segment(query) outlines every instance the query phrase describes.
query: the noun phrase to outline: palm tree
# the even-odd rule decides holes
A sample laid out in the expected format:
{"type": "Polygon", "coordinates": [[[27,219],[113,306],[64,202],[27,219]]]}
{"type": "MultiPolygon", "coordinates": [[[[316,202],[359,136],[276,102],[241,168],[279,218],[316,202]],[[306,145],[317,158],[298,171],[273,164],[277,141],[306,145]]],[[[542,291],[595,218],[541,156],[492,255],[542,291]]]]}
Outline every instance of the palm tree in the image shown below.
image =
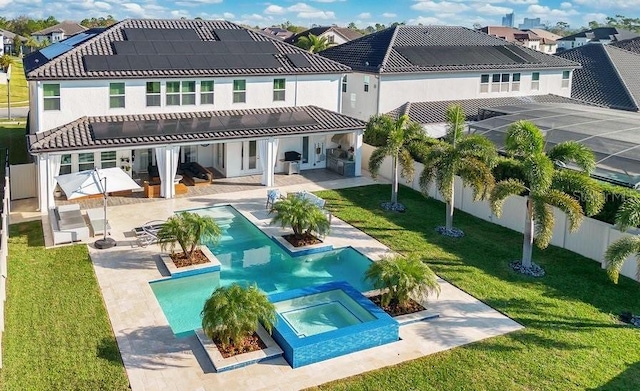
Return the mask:
{"type": "Polygon", "coordinates": [[[309,235],[312,231],[322,235],[328,234],[330,227],[330,223],[326,214],[310,200],[301,196],[291,196],[273,203],[269,213],[274,215],[270,224],[280,224],[283,228],[288,226],[292,228],[297,239],[301,239],[305,235],[309,235]]]}
{"type": "Polygon", "coordinates": [[[188,261],[192,261],[197,246],[204,243],[217,241],[221,235],[221,231],[214,218],[209,216],[205,216],[189,212],[180,212],[167,220],[162,226],[157,235],[162,251],[165,251],[168,247],[173,254],[177,243],[188,261]]]}
{"type": "MultiPolygon", "coordinates": [[[[640,280],[640,234],[635,236],[623,237],[610,245],[605,254],[605,259],[607,266],[607,272],[610,278],[614,283],[618,283],[619,274],[624,262],[628,256],[635,254],[638,265],[636,278],[640,280]]],[[[630,197],[622,204],[616,215],[616,224],[623,233],[627,228],[640,226],[640,199],[630,197]]]]}
{"type": "Polygon", "coordinates": [[[376,177],[385,158],[389,155],[392,159],[392,191],[391,202],[387,209],[398,210],[404,210],[404,207],[398,203],[397,195],[398,191],[399,171],[401,167],[401,176],[408,180],[412,180],[414,173],[414,162],[411,153],[411,149],[428,144],[426,141],[427,137],[419,123],[411,121],[407,115],[403,115],[396,120],[387,115],[379,115],[371,117],[366,126],[365,133],[370,132],[377,134],[385,134],[387,140],[386,144],[377,148],[372,154],[369,161],[369,167],[372,177],[376,177]]]}
{"type": "Polygon", "coordinates": [[[330,45],[326,37],[319,37],[313,34],[308,34],[308,36],[303,36],[299,37],[295,44],[297,46],[312,53],[317,53],[326,49],[330,46],[330,45]]]}
{"type": "Polygon", "coordinates": [[[495,145],[485,137],[478,135],[463,135],[466,118],[462,107],[458,105],[453,105],[448,108],[446,115],[447,121],[447,133],[444,141],[437,143],[430,148],[423,159],[424,169],[420,177],[420,186],[424,195],[428,194],[428,187],[435,179],[439,191],[446,203],[446,223],[444,230],[439,229],[444,235],[462,236],[462,231],[454,230],[452,225],[454,210],[453,204],[454,196],[454,180],[456,175],[460,176],[464,184],[468,184],[473,188],[475,201],[487,198],[494,184],[494,180],[491,170],[497,156],[495,145]]]}
{"type": "Polygon", "coordinates": [[[275,306],[270,302],[265,294],[261,292],[255,284],[246,288],[235,283],[229,286],[216,289],[205,303],[201,313],[203,330],[207,336],[213,340],[221,343],[224,348],[231,343],[236,346],[241,345],[244,338],[251,336],[257,330],[259,321],[269,333],[271,331],[276,320],[275,306]]]}
{"type": "Polygon", "coordinates": [[[416,257],[405,258],[400,256],[388,257],[372,263],[365,273],[365,279],[370,280],[373,284],[374,288],[384,290],[381,299],[381,305],[384,307],[388,306],[404,308],[409,303],[410,295],[420,301],[426,300],[429,294],[440,293],[440,286],[437,281],[437,276],[426,264],[416,257]]]}
{"type": "Polygon", "coordinates": [[[504,201],[508,196],[526,194],[526,218],[521,266],[516,263],[514,267],[527,274],[543,275],[542,269],[532,263],[532,253],[535,231],[535,243],[541,249],[547,248],[552,237],[554,222],[552,205],[567,213],[571,232],[575,231],[581,223],[585,213],[591,216],[600,210],[604,202],[602,191],[595,181],[587,175],[595,168],[594,154],[587,147],[574,141],[561,142],[545,153],[545,141],[541,132],[533,123],[526,121],[517,121],[508,128],[504,150],[520,159],[525,182],[518,179],[509,179],[497,182],[490,196],[492,211],[500,218],[504,201]],[[558,170],[556,164],[563,165],[569,161],[577,166],[578,170],[558,170]],[[569,194],[579,194],[585,206],[584,210],[579,201],[569,194]]]}

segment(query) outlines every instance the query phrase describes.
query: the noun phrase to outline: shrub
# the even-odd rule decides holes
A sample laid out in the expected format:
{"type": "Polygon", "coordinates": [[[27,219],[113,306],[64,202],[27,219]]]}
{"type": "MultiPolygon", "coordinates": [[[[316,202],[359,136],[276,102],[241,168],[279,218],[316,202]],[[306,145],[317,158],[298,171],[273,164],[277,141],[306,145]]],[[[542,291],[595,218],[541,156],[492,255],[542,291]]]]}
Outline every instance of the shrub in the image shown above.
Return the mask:
{"type": "Polygon", "coordinates": [[[330,223],[325,213],[321,210],[310,200],[303,197],[290,196],[273,204],[269,212],[275,216],[271,219],[271,224],[276,224],[280,223],[283,228],[288,226],[293,229],[296,238],[301,238],[304,234],[309,234],[313,231],[321,235],[328,233],[330,228],[330,223]]]}
{"type": "Polygon", "coordinates": [[[198,245],[206,242],[217,241],[221,234],[220,228],[212,217],[189,212],[181,212],[169,218],[158,232],[158,242],[164,252],[168,247],[173,254],[177,243],[189,261],[191,261],[198,245]]]}

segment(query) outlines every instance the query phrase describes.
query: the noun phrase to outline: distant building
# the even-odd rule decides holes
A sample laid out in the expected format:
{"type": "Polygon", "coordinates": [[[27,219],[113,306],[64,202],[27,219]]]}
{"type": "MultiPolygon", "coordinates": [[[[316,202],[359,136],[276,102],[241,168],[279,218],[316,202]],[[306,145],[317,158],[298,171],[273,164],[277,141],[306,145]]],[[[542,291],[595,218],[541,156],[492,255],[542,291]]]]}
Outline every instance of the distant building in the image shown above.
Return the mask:
{"type": "Polygon", "coordinates": [[[273,26],[271,27],[267,27],[262,29],[261,31],[271,36],[284,40],[294,35],[294,33],[288,30],[278,27],[273,26]]]}
{"type": "Polygon", "coordinates": [[[513,27],[514,25],[514,12],[507,14],[506,15],[502,17],[502,24],[500,25],[507,27],[513,27]]]}
{"type": "Polygon", "coordinates": [[[292,36],[285,40],[285,42],[295,44],[300,37],[312,34],[318,37],[327,37],[327,42],[330,46],[335,45],[339,45],[361,37],[363,37],[361,33],[352,29],[334,26],[321,26],[317,27],[314,27],[292,36]]]}
{"type": "Polygon", "coordinates": [[[2,42],[0,46],[4,49],[0,50],[0,55],[7,54],[14,54],[18,55],[24,52],[24,46],[27,40],[27,38],[21,36],[17,36],[22,44],[20,48],[14,48],[14,41],[16,34],[7,30],[0,29],[0,39],[2,42]]]}
{"type": "Polygon", "coordinates": [[[573,49],[590,43],[604,44],[608,44],[624,40],[640,37],[640,34],[631,31],[613,27],[598,27],[598,28],[587,30],[562,38],[558,40],[558,51],[573,49]]]}
{"type": "MultiPolygon", "coordinates": [[[[557,48],[557,44],[555,40],[544,37],[537,34],[531,30],[524,31],[509,27],[501,26],[487,26],[479,29],[479,30],[485,33],[529,48],[535,50],[549,54],[554,54],[557,48]]],[[[544,30],[535,29],[538,31],[543,31],[551,35],[555,35],[544,30]]],[[[548,34],[542,34],[546,36],[548,34]]]]}
{"type": "Polygon", "coordinates": [[[532,29],[539,28],[544,28],[545,26],[541,23],[541,19],[539,18],[524,18],[523,24],[519,24],[518,28],[522,30],[532,29]]]}
{"type": "Polygon", "coordinates": [[[63,22],[53,26],[32,33],[33,38],[40,43],[44,42],[46,40],[52,43],[58,42],[76,34],[83,32],[87,30],[87,28],[77,23],[70,21],[63,21],[63,22]]]}

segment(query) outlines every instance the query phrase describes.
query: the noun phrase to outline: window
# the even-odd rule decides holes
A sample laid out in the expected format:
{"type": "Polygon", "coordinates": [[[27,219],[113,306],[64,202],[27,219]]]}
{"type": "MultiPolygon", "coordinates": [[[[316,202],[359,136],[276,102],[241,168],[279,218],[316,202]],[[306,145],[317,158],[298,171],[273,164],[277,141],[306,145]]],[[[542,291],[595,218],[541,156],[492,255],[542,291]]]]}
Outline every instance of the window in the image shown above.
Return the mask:
{"type": "Polygon", "coordinates": [[[342,92],[345,93],[347,92],[347,75],[344,75],[342,79],[342,92]]]}
{"type": "Polygon", "coordinates": [[[512,76],[512,83],[511,87],[512,91],[520,91],[520,84],[521,74],[519,73],[514,73],[512,76]]]}
{"type": "Polygon", "coordinates": [[[532,76],[531,90],[539,90],[539,85],[540,73],[538,72],[534,72],[533,71],[532,76]]]}
{"type": "Polygon", "coordinates": [[[481,93],[485,93],[489,92],[489,74],[483,74],[482,76],[481,74],[480,91],[481,93]]]}
{"type": "Polygon", "coordinates": [[[161,106],[161,99],[160,92],[161,94],[160,86],[160,82],[146,82],[146,107],[155,106],[161,106]]]}
{"type": "Polygon", "coordinates": [[[285,99],[285,87],[286,83],[285,79],[274,79],[273,84],[273,100],[276,101],[284,101],[285,99]]]}
{"type": "Polygon", "coordinates": [[[125,83],[110,83],[109,88],[109,108],[125,108],[125,83]]]}
{"type": "Polygon", "coordinates": [[[79,162],[79,171],[81,171],[90,170],[94,168],[94,154],[92,153],[80,153],[78,154],[79,162]]]}
{"type": "Polygon", "coordinates": [[[328,35],[327,38],[327,42],[328,44],[332,44],[335,43],[335,36],[333,35],[328,35]]]}
{"type": "Polygon", "coordinates": [[[195,105],[196,101],[195,81],[182,81],[182,105],[195,105]]]}
{"type": "Polygon", "coordinates": [[[302,157],[302,163],[308,163],[309,159],[309,136],[303,136],[302,139],[302,154],[301,159],[302,157]]]}
{"type": "Polygon", "coordinates": [[[493,73],[492,78],[491,92],[500,92],[500,86],[501,78],[501,74],[494,74],[493,73]]]}
{"type": "Polygon", "coordinates": [[[500,91],[503,92],[508,92],[509,90],[509,88],[510,74],[506,73],[501,75],[501,82],[500,91]]]}
{"type": "Polygon", "coordinates": [[[370,80],[370,76],[364,76],[364,92],[368,92],[369,90],[370,80]]]}
{"type": "Polygon", "coordinates": [[[246,101],[246,80],[234,80],[233,83],[233,103],[245,103],[246,101]]]}
{"type": "Polygon", "coordinates": [[[72,167],[71,154],[65,154],[61,156],[61,163],[60,168],[59,175],[68,174],[72,172],[72,167]]]}
{"type": "Polygon", "coordinates": [[[193,145],[189,146],[185,146],[181,147],[181,148],[183,155],[183,162],[187,163],[190,162],[197,162],[197,149],[198,149],[196,145],[193,145]]]}
{"type": "Polygon", "coordinates": [[[569,88],[570,76],[570,71],[563,71],[562,77],[561,88],[569,88]]]}
{"type": "Polygon", "coordinates": [[[214,81],[201,81],[200,84],[200,92],[201,90],[200,99],[200,103],[203,104],[213,104],[214,102],[214,81]]]}
{"type": "Polygon", "coordinates": [[[180,81],[175,81],[169,82],[169,80],[166,84],[166,106],[180,106],[180,81]]]}
{"type": "Polygon", "coordinates": [[[44,106],[44,110],[60,110],[60,84],[44,84],[43,86],[44,106]]]}
{"type": "Polygon", "coordinates": [[[105,152],[101,152],[101,159],[100,164],[102,169],[107,168],[116,167],[116,152],[114,151],[107,151],[105,152]]]}

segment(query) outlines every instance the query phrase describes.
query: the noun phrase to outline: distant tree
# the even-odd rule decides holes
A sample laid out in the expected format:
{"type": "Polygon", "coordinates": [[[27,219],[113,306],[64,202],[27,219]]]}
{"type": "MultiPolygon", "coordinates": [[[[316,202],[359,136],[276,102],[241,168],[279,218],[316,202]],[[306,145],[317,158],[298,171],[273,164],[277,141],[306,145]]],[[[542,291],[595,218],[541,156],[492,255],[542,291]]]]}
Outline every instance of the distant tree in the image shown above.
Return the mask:
{"type": "Polygon", "coordinates": [[[290,21],[287,20],[286,22],[280,24],[279,27],[292,32],[295,33],[299,33],[306,30],[306,28],[305,27],[293,25],[290,21]]]}
{"type": "Polygon", "coordinates": [[[20,56],[22,53],[22,47],[23,43],[19,36],[17,35],[15,35],[13,39],[13,52],[16,56],[20,56]]]}
{"type": "Polygon", "coordinates": [[[555,34],[563,36],[569,35],[574,32],[570,29],[570,25],[566,22],[562,21],[558,21],[555,25],[549,25],[545,26],[545,29],[555,34]]]}
{"type": "Polygon", "coordinates": [[[29,36],[25,44],[25,46],[26,46],[30,49],[29,52],[32,52],[36,50],[40,47],[40,43],[34,38],[31,36],[29,36]]]}
{"type": "Polygon", "coordinates": [[[609,26],[637,32],[640,32],[640,18],[631,18],[627,17],[618,14],[614,17],[606,17],[606,24],[609,26]]]}
{"type": "Polygon", "coordinates": [[[102,17],[96,18],[95,17],[84,19],[79,23],[83,26],[89,28],[102,27],[107,27],[116,23],[116,21],[111,14],[106,17],[102,17]]]}
{"type": "Polygon", "coordinates": [[[376,29],[375,28],[371,26],[367,26],[364,30],[366,35],[367,34],[370,34],[376,31],[376,29]]]}
{"type": "Polygon", "coordinates": [[[482,24],[481,24],[477,22],[473,24],[473,28],[477,30],[481,29],[483,27],[482,24]]]}
{"type": "Polygon", "coordinates": [[[380,31],[385,29],[387,27],[384,24],[376,23],[374,27],[375,27],[375,31],[380,31]]]}
{"type": "Polygon", "coordinates": [[[307,36],[303,36],[299,37],[295,44],[295,45],[308,51],[312,53],[317,53],[328,48],[330,45],[326,37],[319,37],[311,33],[307,36]]]}
{"type": "Polygon", "coordinates": [[[588,29],[594,29],[600,27],[604,27],[599,22],[595,21],[590,21],[588,24],[588,29]]]}

